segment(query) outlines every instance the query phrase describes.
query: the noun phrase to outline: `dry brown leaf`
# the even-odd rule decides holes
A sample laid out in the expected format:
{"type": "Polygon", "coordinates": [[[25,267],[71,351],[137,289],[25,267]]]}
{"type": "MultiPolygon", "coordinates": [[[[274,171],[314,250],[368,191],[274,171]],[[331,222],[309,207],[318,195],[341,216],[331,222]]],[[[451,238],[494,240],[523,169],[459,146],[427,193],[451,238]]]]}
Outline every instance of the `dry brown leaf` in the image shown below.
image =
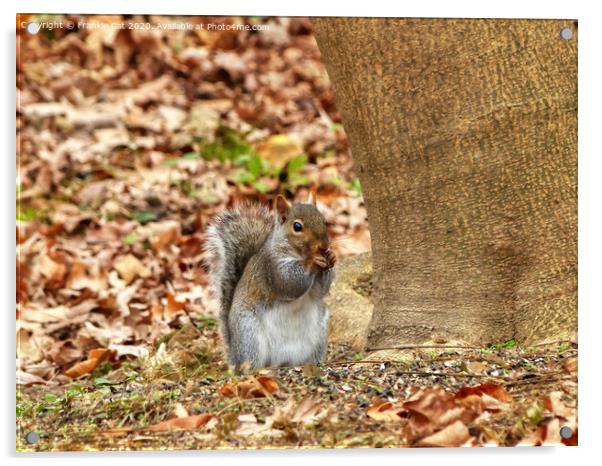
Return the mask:
{"type": "Polygon", "coordinates": [[[98,266],[92,267],[80,261],[76,261],[72,265],[65,287],[76,290],[81,290],[87,288],[95,292],[107,289],[107,275],[100,270],[98,266]]]}
{"type": "Polygon", "coordinates": [[[38,269],[42,274],[45,277],[49,280],[56,282],[61,282],[65,276],[67,271],[66,265],[53,260],[47,255],[43,255],[40,259],[37,265],[38,269]]]}
{"type": "Polygon", "coordinates": [[[65,341],[57,343],[48,354],[52,359],[53,362],[60,366],[64,366],[72,363],[75,361],[80,360],[83,355],[83,351],[81,347],[80,347],[71,340],[67,340],[65,341]]]}
{"type": "Polygon", "coordinates": [[[481,396],[486,395],[499,401],[506,403],[512,402],[512,397],[502,386],[495,384],[486,383],[473,387],[465,387],[460,389],[455,396],[456,399],[461,399],[466,397],[470,395],[476,395],[481,396]]]}
{"type": "Polygon", "coordinates": [[[145,278],[150,277],[151,273],[149,269],[138,259],[130,253],[117,259],[114,264],[114,268],[119,274],[126,284],[130,284],[135,278],[140,277],[145,278]]]}
{"type": "Polygon", "coordinates": [[[227,397],[231,397],[236,395],[244,399],[261,398],[275,394],[278,390],[278,385],[275,380],[267,376],[256,376],[238,383],[234,388],[231,383],[227,383],[220,388],[220,395],[227,397]]]}
{"type": "Polygon", "coordinates": [[[16,377],[16,381],[17,385],[21,385],[28,386],[35,384],[46,384],[47,381],[36,375],[31,374],[17,369],[16,377]]]}
{"type": "Polygon", "coordinates": [[[215,417],[213,414],[201,414],[187,417],[177,417],[149,426],[146,430],[157,432],[173,430],[193,430],[205,426],[209,421],[215,417]]]}
{"type": "Polygon", "coordinates": [[[566,358],[563,362],[563,367],[565,371],[572,375],[577,374],[578,370],[578,359],[575,357],[568,357],[570,358],[566,358]]]}
{"type": "Polygon", "coordinates": [[[458,420],[439,431],[418,441],[414,446],[423,447],[458,447],[463,445],[470,440],[471,436],[466,425],[462,422],[458,420]]]}
{"type": "Polygon", "coordinates": [[[273,165],[279,168],[283,168],[289,161],[303,153],[303,148],[294,141],[287,135],[283,134],[271,136],[259,145],[258,150],[262,157],[273,165]]]}
{"type": "Polygon", "coordinates": [[[176,221],[166,221],[164,222],[158,223],[151,225],[151,233],[150,242],[153,248],[157,250],[160,250],[171,244],[176,244],[180,235],[180,223],[176,221]]]}
{"type": "Polygon", "coordinates": [[[567,420],[573,418],[575,415],[576,409],[567,407],[562,401],[563,393],[559,391],[555,391],[547,395],[543,399],[543,405],[545,409],[549,411],[556,416],[558,416],[567,420]]]}
{"type": "Polygon", "coordinates": [[[296,408],[292,413],[291,421],[295,423],[300,423],[307,424],[312,422],[316,418],[319,411],[322,406],[322,402],[319,402],[320,398],[318,395],[304,397],[296,408]]]}
{"type": "Polygon", "coordinates": [[[166,297],[167,305],[165,306],[164,315],[163,317],[168,320],[171,320],[179,314],[185,311],[185,306],[186,302],[178,300],[175,295],[170,292],[166,292],[166,297]]]}
{"type": "Polygon", "coordinates": [[[23,328],[19,328],[16,334],[17,352],[17,357],[22,361],[31,364],[39,361],[43,359],[45,352],[44,347],[46,347],[45,343],[54,344],[54,339],[50,337],[38,336],[36,333],[35,335],[30,331],[23,328]]]}
{"type": "Polygon", "coordinates": [[[402,418],[401,416],[405,411],[402,405],[389,402],[379,399],[372,403],[367,409],[366,414],[374,420],[388,422],[399,422],[402,418]]]}
{"type": "Polygon", "coordinates": [[[272,416],[266,419],[265,423],[259,423],[254,414],[243,414],[238,416],[237,420],[241,423],[234,434],[245,437],[253,436],[258,437],[264,436],[277,437],[284,435],[282,430],[272,428],[273,422],[272,416]]]}
{"type": "Polygon", "coordinates": [[[298,403],[292,398],[289,399],[284,406],[277,406],[273,415],[269,419],[275,424],[280,425],[287,425],[291,423],[296,424],[300,423],[305,425],[310,424],[317,420],[322,406],[319,395],[315,394],[306,396],[298,403]]]}
{"type": "Polygon", "coordinates": [[[78,304],[70,307],[63,305],[55,307],[50,307],[30,304],[30,305],[21,309],[21,325],[24,326],[32,324],[42,324],[47,331],[54,331],[76,323],[84,322],[88,319],[91,310],[98,306],[97,302],[92,299],[86,299],[78,304]]]}
{"type": "Polygon", "coordinates": [[[90,351],[87,360],[78,363],[63,373],[72,378],[80,377],[90,373],[103,362],[114,359],[116,354],[115,350],[104,348],[98,348],[90,351]]]}
{"type": "Polygon", "coordinates": [[[417,391],[407,400],[403,403],[403,407],[416,417],[418,415],[429,421],[433,421],[440,417],[445,412],[453,408],[454,404],[453,395],[446,391],[440,387],[422,388],[417,391]]]}

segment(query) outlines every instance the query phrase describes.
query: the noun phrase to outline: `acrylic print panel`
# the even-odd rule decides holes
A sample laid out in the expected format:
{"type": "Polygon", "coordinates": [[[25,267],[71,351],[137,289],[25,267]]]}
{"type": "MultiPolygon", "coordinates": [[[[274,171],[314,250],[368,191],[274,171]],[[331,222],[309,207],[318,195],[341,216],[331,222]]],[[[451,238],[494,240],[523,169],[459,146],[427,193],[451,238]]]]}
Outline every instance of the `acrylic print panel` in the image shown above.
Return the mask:
{"type": "Polygon", "coordinates": [[[577,445],[576,169],[577,165],[577,22],[570,20],[518,20],[125,16],[24,14],[17,17],[17,407],[17,451],[194,449],[513,446],[577,445]]]}

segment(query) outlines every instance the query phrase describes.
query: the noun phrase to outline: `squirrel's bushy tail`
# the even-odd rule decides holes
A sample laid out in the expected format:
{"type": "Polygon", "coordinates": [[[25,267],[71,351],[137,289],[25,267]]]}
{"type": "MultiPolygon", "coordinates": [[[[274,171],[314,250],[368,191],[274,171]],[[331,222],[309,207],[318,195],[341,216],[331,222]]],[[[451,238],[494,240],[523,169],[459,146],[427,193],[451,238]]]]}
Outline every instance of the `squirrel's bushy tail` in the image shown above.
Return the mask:
{"type": "Polygon", "coordinates": [[[251,257],[258,252],[274,227],[275,216],[268,208],[258,204],[245,204],[222,213],[216,216],[207,229],[205,247],[209,268],[210,283],[219,305],[219,314],[223,336],[228,347],[230,343],[230,337],[228,327],[228,317],[236,286],[242,275],[245,267],[251,257]]]}

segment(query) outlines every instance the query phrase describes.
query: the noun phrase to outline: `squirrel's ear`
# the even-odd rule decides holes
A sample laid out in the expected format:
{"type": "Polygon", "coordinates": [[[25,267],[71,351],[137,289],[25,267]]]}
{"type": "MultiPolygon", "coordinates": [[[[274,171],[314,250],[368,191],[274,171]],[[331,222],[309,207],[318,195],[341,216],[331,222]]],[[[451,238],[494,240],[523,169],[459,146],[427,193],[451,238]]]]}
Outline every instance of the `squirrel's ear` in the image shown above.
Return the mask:
{"type": "Polygon", "coordinates": [[[289,210],[290,210],[291,206],[291,205],[283,196],[279,194],[276,198],[274,203],[276,212],[278,213],[281,222],[283,223],[286,215],[289,210]]]}
{"type": "Polygon", "coordinates": [[[316,199],[315,195],[313,191],[310,191],[308,196],[307,203],[309,204],[313,204],[311,205],[316,206],[316,199]]]}

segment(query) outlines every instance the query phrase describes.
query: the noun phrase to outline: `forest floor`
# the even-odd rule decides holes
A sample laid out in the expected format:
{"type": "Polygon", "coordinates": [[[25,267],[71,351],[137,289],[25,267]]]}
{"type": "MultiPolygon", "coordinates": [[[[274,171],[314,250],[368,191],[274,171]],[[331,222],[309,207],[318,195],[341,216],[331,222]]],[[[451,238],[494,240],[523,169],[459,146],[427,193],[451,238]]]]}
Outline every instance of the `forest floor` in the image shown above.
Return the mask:
{"type": "MultiPolygon", "coordinates": [[[[196,26],[212,22],[270,26],[260,31],[165,30],[93,28],[42,30],[35,36],[18,29],[17,46],[17,347],[17,450],[22,451],[160,449],[358,447],[560,444],[559,427],[569,425],[576,434],[577,346],[571,342],[520,350],[512,341],[489,348],[406,351],[381,361],[338,347],[331,347],[325,365],[262,371],[243,377],[232,376],[223,362],[203,258],[204,230],[213,215],[239,201],[269,202],[278,192],[300,201],[314,189],[339,260],[371,250],[366,209],[346,137],[310,23],[306,18],[247,18],[24,15],[18,20],[153,24],[180,21],[196,26]]],[[[574,445],[577,435],[563,441],[574,445]]]]}
{"type": "Polygon", "coordinates": [[[342,348],[330,348],[329,361],[320,366],[262,370],[246,376],[233,376],[223,362],[214,321],[204,320],[169,334],[148,358],[116,362],[109,359],[90,374],[62,385],[39,385],[20,388],[17,393],[17,450],[22,451],[293,448],[392,447],[425,446],[493,446],[577,444],[577,348],[568,342],[541,348],[522,349],[502,347],[456,351],[439,349],[409,351],[388,361],[375,361],[342,348]],[[567,439],[561,438],[559,429],[567,425],[573,430],[567,439]],[[27,439],[30,432],[39,434],[38,442],[31,444],[27,439]]]}

